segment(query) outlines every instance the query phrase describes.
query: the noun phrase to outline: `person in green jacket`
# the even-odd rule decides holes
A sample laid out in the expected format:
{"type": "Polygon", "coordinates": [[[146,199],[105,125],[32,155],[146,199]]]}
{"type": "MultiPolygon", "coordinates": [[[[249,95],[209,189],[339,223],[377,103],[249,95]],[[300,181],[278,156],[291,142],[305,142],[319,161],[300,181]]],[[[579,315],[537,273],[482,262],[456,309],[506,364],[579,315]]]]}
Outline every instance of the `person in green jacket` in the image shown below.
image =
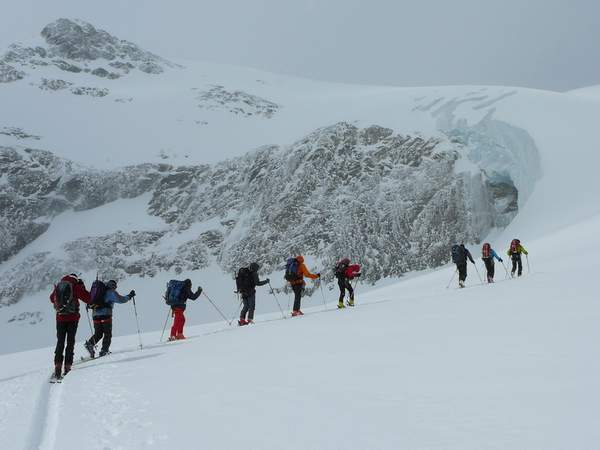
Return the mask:
{"type": "Polygon", "coordinates": [[[519,277],[522,275],[522,271],[523,267],[521,254],[529,255],[527,251],[521,244],[520,239],[513,239],[507,252],[507,255],[511,257],[512,262],[512,266],[511,275],[513,278],[516,271],[519,277]]]}

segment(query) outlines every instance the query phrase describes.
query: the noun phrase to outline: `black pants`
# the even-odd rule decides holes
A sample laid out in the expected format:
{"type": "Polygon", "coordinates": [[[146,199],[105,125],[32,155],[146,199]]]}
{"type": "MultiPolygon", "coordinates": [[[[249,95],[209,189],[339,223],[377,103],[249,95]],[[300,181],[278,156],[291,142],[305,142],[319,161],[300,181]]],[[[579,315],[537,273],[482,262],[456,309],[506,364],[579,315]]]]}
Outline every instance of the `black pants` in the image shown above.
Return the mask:
{"type": "Polygon", "coordinates": [[[71,366],[73,362],[73,358],[76,333],[78,325],[78,321],[64,322],[60,322],[56,321],[57,337],[57,343],[55,351],[55,360],[54,358],[55,365],[62,365],[64,359],[64,365],[67,366],[71,366]],[[65,341],[66,343],[66,351],[65,348],[65,341]],[[63,357],[63,350],[64,352],[64,358],[63,357]]]}
{"type": "Polygon", "coordinates": [[[338,278],[338,285],[340,290],[339,303],[343,303],[343,302],[345,295],[345,291],[348,290],[351,302],[352,301],[354,300],[354,291],[351,285],[351,284],[350,280],[344,277],[341,278],[338,278]]]}
{"type": "Polygon", "coordinates": [[[301,306],[301,300],[304,289],[304,285],[303,284],[299,284],[297,285],[292,285],[292,289],[294,293],[294,298],[293,311],[297,311],[300,310],[301,306]]]}
{"type": "Polygon", "coordinates": [[[463,263],[458,263],[456,264],[459,275],[459,281],[465,281],[467,277],[467,263],[466,261],[463,263]]]}
{"type": "Polygon", "coordinates": [[[95,345],[102,340],[102,344],[101,353],[107,353],[109,350],[112,338],[112,317],[106,317],[102,318],[96,317],[98,318],[94,318],[94,334],[88,341],[89,344],[95,345]]]}
{"type": "Polygon", "coordinates": [[[248,320],[253,320],[255,309],[255,292],[247,295],[242,295],[242,299],[243,307],[240,315],[240,319],[245,319],[248,314],[248,320]]]}
{"type": "Polygon", "coordinates": [[[484,262],[487,271],[487,275],[488,279],[493,279],[495,274],[495,263],[493,259],[494,258],[481,258],[484,262]]]}
{"type": "Polygon", "coordinates": [[[523,268],[522,265],[522,259],[520,254],[514,254],[511,256],[512,262],[512,269],[511,273],[514,274],[518,267],[518,276],[521,276],[523,268]]]}

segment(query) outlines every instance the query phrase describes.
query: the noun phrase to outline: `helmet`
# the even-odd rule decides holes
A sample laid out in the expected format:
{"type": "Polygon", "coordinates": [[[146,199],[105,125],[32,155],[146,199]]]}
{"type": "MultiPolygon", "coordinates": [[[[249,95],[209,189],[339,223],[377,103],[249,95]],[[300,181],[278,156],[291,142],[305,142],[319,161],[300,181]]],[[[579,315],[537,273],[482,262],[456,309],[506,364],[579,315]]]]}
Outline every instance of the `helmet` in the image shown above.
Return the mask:
{"type": "Polygon", "coordinates": [[[338,262],[341,264],[345,265],[349,265],[350,263],[350,259],[346,257],[344,258],[343,258],[338,262]]]}
{"type": "Polygon", "coordinates": [[[189,287],[191,287],[192,283],[190,279],[185,279],[184,282],[185,285],[189,287]]]}
{"type": "Polygon", "coordinates": [[[109,280],[106,284],[107,288],[110,289],[116,289],[117,287],[117,282],[114,280],[109,280]]]}
{"type": "Polygon", "coordinates": [[[256,272],[260,269],[260,265],[256,262],[252,262],[249,266],[250,271],[255,272],[256,272]]]}
{"type": "Polygon", "coordinates": [[[302,255],[298,255],[296,258],[296,259],[300,264],[304,262],[304,257],[302,255]]]}

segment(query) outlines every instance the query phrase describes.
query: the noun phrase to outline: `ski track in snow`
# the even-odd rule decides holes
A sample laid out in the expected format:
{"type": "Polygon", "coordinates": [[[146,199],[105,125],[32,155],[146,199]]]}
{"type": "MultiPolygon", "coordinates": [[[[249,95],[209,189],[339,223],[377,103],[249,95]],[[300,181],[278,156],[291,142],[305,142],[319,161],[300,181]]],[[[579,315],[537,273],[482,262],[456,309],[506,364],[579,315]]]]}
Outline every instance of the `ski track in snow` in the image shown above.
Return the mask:
{"type": "Polygon", "coordinates": [[[49,450],[54,448],[54,443],[60,412],[60,395],[63,384],[50,384],[46,378],[41,385],[31,422],[31,426],[30,443],[26,448],[30,450],[49,450]]]}

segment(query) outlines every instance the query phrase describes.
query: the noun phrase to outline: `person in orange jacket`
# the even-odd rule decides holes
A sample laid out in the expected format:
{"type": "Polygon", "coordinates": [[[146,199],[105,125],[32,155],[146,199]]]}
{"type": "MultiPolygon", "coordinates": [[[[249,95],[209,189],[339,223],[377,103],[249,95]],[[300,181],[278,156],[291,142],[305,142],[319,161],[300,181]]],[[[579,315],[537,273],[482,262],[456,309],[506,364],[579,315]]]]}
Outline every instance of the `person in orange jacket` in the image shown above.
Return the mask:
{"type": "Polygon", "coordinates": [[[306,283],[303,277],[307,277],[314,280],[315,279],[320,278],[320,273],[312,274],[308,269],[304,263],[304,259],[302,255],[295,257],[289,258],[286,264],[286,271],[285,278],[290,284],[294,293],[294,302],[292,314],[293,317],[303,315],[302,311],[300,310],[301,304],[301,299],[306,283]]]}

